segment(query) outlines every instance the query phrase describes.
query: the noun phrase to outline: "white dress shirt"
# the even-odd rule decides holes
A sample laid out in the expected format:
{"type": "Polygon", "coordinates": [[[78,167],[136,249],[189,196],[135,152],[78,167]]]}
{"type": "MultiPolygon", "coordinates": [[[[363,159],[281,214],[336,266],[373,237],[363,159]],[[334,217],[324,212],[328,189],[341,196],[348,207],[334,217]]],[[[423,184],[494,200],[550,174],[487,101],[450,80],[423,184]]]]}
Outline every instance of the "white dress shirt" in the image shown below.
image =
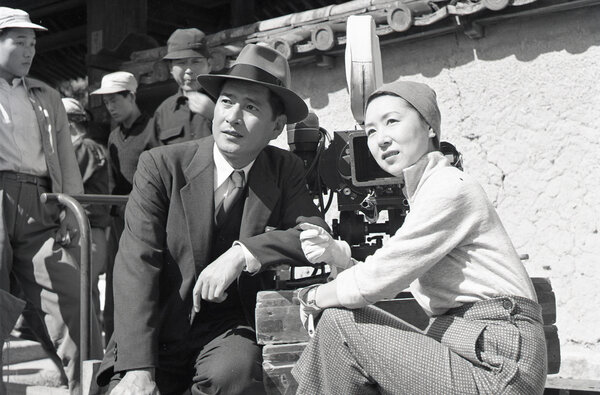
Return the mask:
{"type": "MultiPolygon", "coordinates": [[[[244,179],[247,184],[249,172],[255,162],[254,160],[242,169],[234,169],[224,157],[215,143],[213,148],[214,172],[214,196],[215,212],[227,194],[227,193],[233,189],[228,185],[232,183],[230,176],[234,170],[242,170],[244,173],[244,179]]],[[[244,270],[253,274],[259,271],[260,267],[260,263],[256,257],[241,243],[239,241],[235,241],[232,246],[238,245],[242,247],[246,263],[244,270]]]]}

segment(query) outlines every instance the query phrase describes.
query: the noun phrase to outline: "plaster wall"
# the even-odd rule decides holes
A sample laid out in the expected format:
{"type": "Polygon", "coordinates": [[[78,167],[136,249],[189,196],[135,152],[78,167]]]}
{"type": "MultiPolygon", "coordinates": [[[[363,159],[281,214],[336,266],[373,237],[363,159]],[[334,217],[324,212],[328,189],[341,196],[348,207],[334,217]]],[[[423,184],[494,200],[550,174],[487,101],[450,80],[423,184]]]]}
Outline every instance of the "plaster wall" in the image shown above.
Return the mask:
{"type": "MultiPolygon", "coordinates": [[[[442,140],[450,141],[463,153],[466,170],[479,180],[494,203],[519,253],[531,256],[525,263],[530,276],[550,277],[557,297],[557,325],[561,341],[562,361],[560,377],[600,379],[600,179],[600,7],[589,8],[524,19],[510,20],[486,27],[484,37],[474,41],[461,33],[408,43],[382,45],[384,82],[402,79],[426,82],[437,91],[442,117],[442,140]]],[[[332,69],[319,68],[315,65],[296,66],[293,70],[294,87],[319,117],[321,126],[330,131],[352,129],[355,125],[345,84],[343,57],[338,57],[332,69]]]]}

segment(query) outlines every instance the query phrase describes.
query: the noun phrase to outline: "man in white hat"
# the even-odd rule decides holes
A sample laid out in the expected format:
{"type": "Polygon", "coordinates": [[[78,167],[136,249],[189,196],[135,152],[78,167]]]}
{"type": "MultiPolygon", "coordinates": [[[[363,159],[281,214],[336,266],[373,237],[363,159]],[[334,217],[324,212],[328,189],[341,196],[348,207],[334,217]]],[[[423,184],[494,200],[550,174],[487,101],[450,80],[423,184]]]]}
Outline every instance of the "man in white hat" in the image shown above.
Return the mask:
{"type": "Polygon", "coordinates": [[[97,380],[102,386],[112,381],[113,395],[133,393],[182,393],[263,394],[261,360],[261,349],[256,343],[254,312],[257,292],[272,284],[273,274],[269,268],[277,264],[307,264],[300,246],[297,224],[305,219],[314,224],[326,225],[308,193],[302,160],[290,152],[267,145],[281,133],[285,124],[301,121],[309,112],[303,100],[290,89],[290,70],[286,58],[272,48],[250,44],[243,49],[231,70],[226,75],[201,75],[197,79],[211,96],[217,97],[211,136],[181,144],[158,147],[141,154],[125,216],[125,227],[115,263],[114,287],[115,305],[115,329],[97,380]]]}
{"type": "MultiPolygon", "coordinates": [[[[94,95],[101,95],[104,105],[116,125],[108,137],[108,152],[113,184],[112,195],[127,195],[131,192],[133,180],[140,154],[144,151],[158,145],[151,131],[147,127],[150,117],[139,109],[136,100],[137,82],[133,74],[125,71],[117,71],[103,76],[100,88],[90,93],[94,95]]],[[[123,229],[124,217],[124,206],[114,206],[111,212],[113,218],[106,271],[106,297],[103,314],[105,338],[108,340],[112,334],[114,326],[113,321],[114,304],[112,297],[112,277],[114,258],[123,229]]]]}
{"type": "Polygon", "coordinates": [[[162,58],[168,62],[173,77],[179,87],[178,92],[167,98],[156,110],[148,128],[160,146],[201,138],[210,135],[214,104],[212,100],[201,87],[196,79],[198,75],[208,73],[211,69],[210,56],[203,31],[195,28],[176,29],[167,41],[167,54],[162,58]]]}
{"type": "MultiPolygon", "coordinates": [[[[38,319],[26,319],[38,339],[51,339],[62,362],[71,391],[76,392],[80,386],[79,336],[80,332],[79,305],[79,270],[76,255],[77,241],[66,236],[66,222],[57,205],[40,203],[40,193],[47,192],[75,194],[83,192],[82,180],[73,150],[67,117],[58,92],[38,80],[26,77],[35,56],[35,30],[42,31],[47,29],[31,22],[25,11],[0,6],[0,142],[0,214],[3,220],[0,224],[0,289],[7,290],[11,289],[10,277],[14,278],[30,307],[28,311],[38,319]]],[[[98,358],[102,352],[99,325],[95,320],[92,326],[91,357],[98,358]]]]}

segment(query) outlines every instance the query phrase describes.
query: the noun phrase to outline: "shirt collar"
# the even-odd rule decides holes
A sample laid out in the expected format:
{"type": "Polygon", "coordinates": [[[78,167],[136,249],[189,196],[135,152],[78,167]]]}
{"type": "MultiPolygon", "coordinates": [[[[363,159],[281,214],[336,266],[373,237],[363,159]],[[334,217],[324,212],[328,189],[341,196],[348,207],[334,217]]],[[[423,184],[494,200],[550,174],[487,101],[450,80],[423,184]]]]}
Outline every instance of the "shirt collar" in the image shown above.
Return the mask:
{"type": "Polygon", "coordinates": [[[134,121],[128,129],[123,123],[119,124],[119,126],[122,132],[127,135],[128,134],[132,131],[138,126],[146,120],[147,116],[145,113],[140,113],[140,114],[134,121]]]}
{"type": "Polygon", "coordinates": [[[403,192],[410,204],[412,203],[415,195],[423,184],[436,168],[441,167],[447,167],[451,166],[449,161],[440,151],[433,151],[424,155],[414,164],[403,170],[404,183],[403,192]]]}
{"type": "Polygon", "coordinates": [[[226,181],[234,170],[243,170],[245,179],[247,181],[249,172],[253,165],[255,160],[249,163],[248,165],[241,169],[234,169],[225,158],[218,148],[215,143],[213,146],[213,158],[215,166],[214,188],[215,190],[226,181]]]}
{"type": "Polygon", "coordinates": [[[10,83],[3,78],[1,79],[0,84],[5,88],[15,88],[19,86],[27,87],[26,86],[25,81],[23,77],[14,77],[10,83]]]}

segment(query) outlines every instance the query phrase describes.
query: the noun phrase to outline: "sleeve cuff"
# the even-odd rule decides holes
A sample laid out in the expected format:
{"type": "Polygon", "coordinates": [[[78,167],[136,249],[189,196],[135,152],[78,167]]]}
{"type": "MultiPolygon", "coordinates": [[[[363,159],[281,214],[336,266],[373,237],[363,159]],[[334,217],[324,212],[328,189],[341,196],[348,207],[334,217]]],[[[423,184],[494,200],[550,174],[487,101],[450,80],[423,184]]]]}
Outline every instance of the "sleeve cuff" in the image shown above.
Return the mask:
{"type": "Polygon", "coordinates": [[[355,276],[356,266],[339,273],[335,281],[337,282],[336,289],[337,296],[340,303],[343,306],[350,309],[354,309],[366,306],[370,304],[361,294],[355,276]]]}
{"type": "Polygon", "coordinates": [[[259,261],[245,246],[245,245],[238,241],[233,242],[233,246],[238,245],[242,247],[243,252],[245,260],[245,264],[244,271],[252,275],[257,273],[260,271],[261,265],[259,261]]]}

